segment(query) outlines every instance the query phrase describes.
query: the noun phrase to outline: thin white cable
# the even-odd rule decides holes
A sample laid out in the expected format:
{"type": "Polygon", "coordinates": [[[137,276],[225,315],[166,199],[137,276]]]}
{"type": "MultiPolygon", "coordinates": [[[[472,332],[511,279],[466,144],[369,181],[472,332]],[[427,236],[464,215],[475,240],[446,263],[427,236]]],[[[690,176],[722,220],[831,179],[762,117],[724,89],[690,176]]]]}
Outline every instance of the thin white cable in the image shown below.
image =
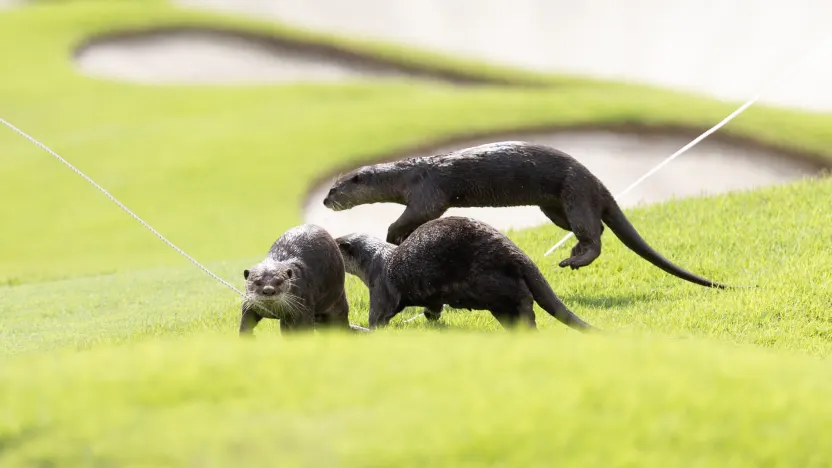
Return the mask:
{"type": "Polygon", "coordinates": [[[230,289],[239,295],[244,297],[244,294],[232,285],[218,276],[175,245],[129,209],[106,190],[81,171],[48,147],[2,118],[0,118],[0,122],[8,127],[34,144],[47,152],[60,161],[99,190],[132,217],[157,236],[161,240],[171,248],[176,251],[210,276],[230,289]]]}
{"type": "MultiPolygon", "coordinates": [[[[146,222],[124,205],[106,190],[85,174],[59,155],[45,145],[2,118],[0,118],[0,122],[28,140],[32,143],[44,150],[60,161],[99,190],[132,217],[153,233],[167,245],[187,259],[210,276],[236,293],[241,297],[245,297],[245,294],[201,264],[167,239],[146,222]]],[[[370,331],[362,326],[350,324],[350,328],[366,331],[370,331]]]]}
{"type": "MultiPolygon", "coordinates": [[[[711,134],[718,130],[759,100],[765,91],[770,87],[784,80],[802,65],[807,59],[815,54],[821,47],[829,42],[832,38],[832,36],[808,51],[801,59],[794,63],[781,74],[768,81],[757,94],[717,124],[683,147],[679,150],[668,157],[634,182],[628,187],[616,196],[616,200],[624,196],[646,179],[655,173],[674,159],[684,153],[711,134]]],[[[570,231],[565,237],[547,251],[543,256],[548,256],[575,234],[570,231]]]]}

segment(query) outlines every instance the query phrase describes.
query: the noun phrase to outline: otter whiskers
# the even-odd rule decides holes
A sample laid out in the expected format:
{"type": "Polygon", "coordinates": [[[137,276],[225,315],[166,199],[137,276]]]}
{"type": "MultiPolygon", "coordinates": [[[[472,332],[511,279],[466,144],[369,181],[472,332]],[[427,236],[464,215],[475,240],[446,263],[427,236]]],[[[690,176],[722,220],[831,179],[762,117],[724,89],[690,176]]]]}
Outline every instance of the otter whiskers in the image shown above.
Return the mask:
{"type": "Polygon", "coordinates": [[[272,297],[265,297],[254,294],[249,294],[245,296],[243,303],[243,313],[255,308],[267,316],[278,319],[283,318],[296,318],[303,314],[305,310],[305,305],[303,299],[290,292],[286,291],[272,297]]]}

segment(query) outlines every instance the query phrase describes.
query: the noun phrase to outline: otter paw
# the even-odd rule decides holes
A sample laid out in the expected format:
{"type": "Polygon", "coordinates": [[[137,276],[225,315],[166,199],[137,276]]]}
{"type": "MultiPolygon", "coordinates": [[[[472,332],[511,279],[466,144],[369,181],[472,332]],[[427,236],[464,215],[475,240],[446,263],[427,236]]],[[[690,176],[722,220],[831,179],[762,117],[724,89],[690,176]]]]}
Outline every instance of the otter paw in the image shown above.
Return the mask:
{"type": "Polygon", "coordinates": [[[580,258],[572,257],[564,260],[559,263],[560,268],[570,267],[573,271],[587,265],[582,262],[580,258]]]}
{"type": "Polygon", "coordinates": [[[386,242],[389,243],[397,245],[400,244],[399,235],[392,232],[388,232],[386,239],[386,242]]]}
{"type": "Polygon", "coordinates": [[[409,233],[400,233],[395,231],[393,232],[388,232],[386,242],[396,245],[400,245],[407,237],[409,233]]]}
{"type": "Polygon", "coordinates": [[[440,320],[441,316],[441,311],[437,313],[425,310],[423,313],[424,317],[429,321],[435,321],[433,322],[440,320]]]}
{"type": "Polygon", "coordinates": [[[595,260],[596,256],[595,257],[587,254],[575,257],[571,257],[563,261],[559,265],[563,267],[569,266],[572,270],[576,270],[589,265],[595,260]]]}

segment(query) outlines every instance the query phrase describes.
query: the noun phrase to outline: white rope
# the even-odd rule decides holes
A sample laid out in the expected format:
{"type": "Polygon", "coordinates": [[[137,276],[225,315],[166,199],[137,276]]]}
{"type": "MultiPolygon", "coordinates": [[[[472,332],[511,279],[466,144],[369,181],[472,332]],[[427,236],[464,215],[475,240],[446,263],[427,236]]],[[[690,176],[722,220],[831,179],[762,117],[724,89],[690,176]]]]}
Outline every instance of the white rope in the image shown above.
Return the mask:
{"type": "MultiPolygon", "coordinates": [[[[241,297],[245,297],[245,294],[201,264],[171,242],[123,204],[106,190],[85,174],[59,155],[45,145],[2,118],[0,118],[0,122],[17,133],[44,150],[60,161],[99,190],[111,200],[131,216],[154,234],[167,245],[187,259],[210,276],[236,293],[241,297]]],[[[351,324],[350,328],[366,331],[370,331],[366,328],[351,324]]]]}
{"type": "MultiPolygon", "coordinates": [[[[668,157],[634,182],[615,197],[618,200],[674,159],[684,153],[711,134],[718,130],[759,100],[764,92],[770,87],[784,80],[794,72],[801,65],[818,51],[821,47],[829,42],[832,38],[831,37],[819,43],[816,47],[812,48],[800,59],[782,73],[774,78],[769,80],[761,89],[757,94],[717,124],[683,147],[679,150],[668,157]]],[[[565,237],[547,251],[544,256],[549,255],[575,234],[570,231],[565,237]]]]}
{"type": "Polygon", "coordinates": [[[224,280],[194,259],[167,239],[142,219],[124,205],[106,190],[81,171],[48,147],[2,118],[0,118],[0,123],[2,123],[37,146],[41,148],[63,163],[78,175],[82,177],[99,190],[112,201],[145,227],[171,248],[179,253],[195,265],[213,278],[227,287],[239,295],[244,297],[244,294],[232,285],[224,280]]]}

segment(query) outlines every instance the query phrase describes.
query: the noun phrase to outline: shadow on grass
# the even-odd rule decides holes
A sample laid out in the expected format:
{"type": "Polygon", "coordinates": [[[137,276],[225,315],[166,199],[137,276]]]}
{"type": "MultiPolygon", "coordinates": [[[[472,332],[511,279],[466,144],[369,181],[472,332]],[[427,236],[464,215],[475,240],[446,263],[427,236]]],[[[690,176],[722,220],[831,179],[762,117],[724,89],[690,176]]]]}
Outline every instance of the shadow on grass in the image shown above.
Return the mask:
{"type": "Polygon", "coordinates": [[[647,302],[657,299],[656,294],[611,295],[597,295],[587,296],[589,295],[575,294],[577,295],[562,296],[561,299],[569,307],[573,305],[579,305],[583,307],[602,309],[620,308],[629,306],[636,302],[647,302]]]}
{"type": "MultiPolygon", "coordinates": [[[[577,294],[559,297],[573,311],[580,307],[596,309],[618,309],[630,306],[634,303],[641,303],[655,301],[658,297],[657,293],[650,294],[612,295],[590,295],[577,294]]],[[[434,330],[469,330],[464,327],[458,327],[443,321],[447,316],[462,313],[470,313],[470,311],[454,309],[446,305],[443,310],[442,317],[439,321],[431,321],[421,317],[417,319],[422,328],[434,330]]],[[[406,328],[405,321],[417,316],[421,311],[421,307],[415,307],[410,314],[407,308],[401,315],[401,323],[393,324],[393,328],[406,328]]]]}
{"type": "Polygon", "coordinates": [[[29,427],[22,429],[18,434],[0,434],[0,458],[11,450],[18,448],[35,439],[45,431],[44,428],[34,427],[29,427]]]}

